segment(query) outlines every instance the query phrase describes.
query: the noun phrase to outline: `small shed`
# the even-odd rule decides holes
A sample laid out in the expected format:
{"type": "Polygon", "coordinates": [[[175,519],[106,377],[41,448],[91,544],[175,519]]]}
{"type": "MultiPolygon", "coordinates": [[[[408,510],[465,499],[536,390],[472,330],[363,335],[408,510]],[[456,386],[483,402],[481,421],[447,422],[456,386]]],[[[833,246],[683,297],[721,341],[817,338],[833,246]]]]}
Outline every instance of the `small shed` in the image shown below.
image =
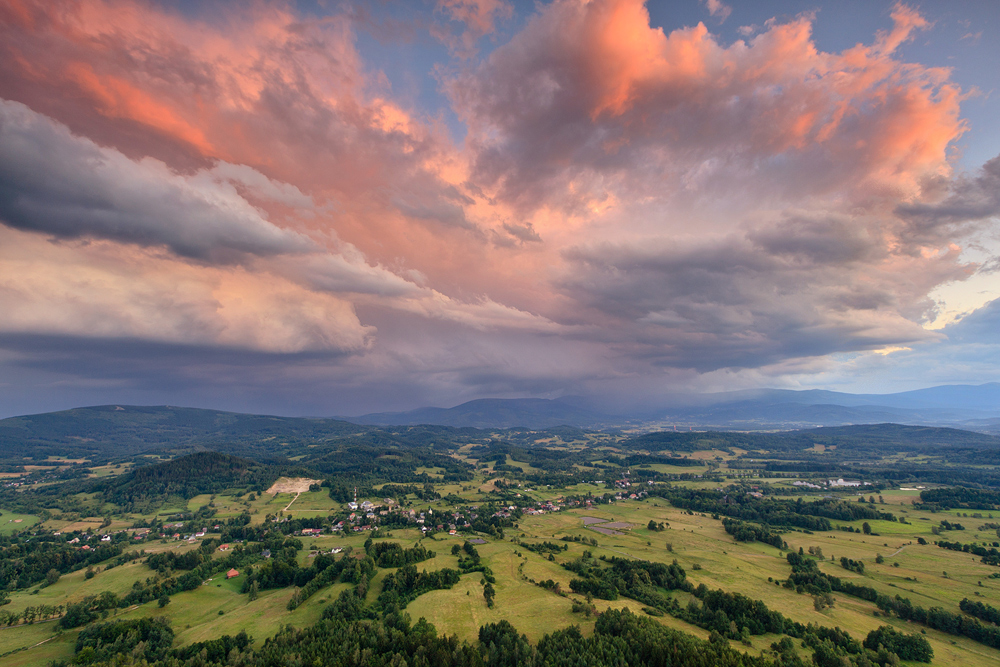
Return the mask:
{"type": "Polygon", "coordinates": [[[239,571],[234,568],[228,571],[226,577],[227,575],[227,580],[236,577],[240,575],[239,571]]]}

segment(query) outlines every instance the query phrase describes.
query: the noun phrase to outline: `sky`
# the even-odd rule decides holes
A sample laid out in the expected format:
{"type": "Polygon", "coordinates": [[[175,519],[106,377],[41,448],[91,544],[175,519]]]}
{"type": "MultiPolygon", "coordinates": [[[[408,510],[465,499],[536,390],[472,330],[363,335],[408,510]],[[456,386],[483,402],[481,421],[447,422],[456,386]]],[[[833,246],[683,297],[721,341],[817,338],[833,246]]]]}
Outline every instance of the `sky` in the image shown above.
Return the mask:
{"type": "Polygon", "coordinates": [[[881,393],[945,384],[993,382],[1000,376],[1000,4],[992,2],[554,0],[548,3],[472,0],[246,2],[6,0],[0,3],[0,416],[103,404],[168,404],[276,414],[327,416],[450,405],[477,398],[585,396],[610,409],[651,408],[679,393],[770,387],[881,393]]]}

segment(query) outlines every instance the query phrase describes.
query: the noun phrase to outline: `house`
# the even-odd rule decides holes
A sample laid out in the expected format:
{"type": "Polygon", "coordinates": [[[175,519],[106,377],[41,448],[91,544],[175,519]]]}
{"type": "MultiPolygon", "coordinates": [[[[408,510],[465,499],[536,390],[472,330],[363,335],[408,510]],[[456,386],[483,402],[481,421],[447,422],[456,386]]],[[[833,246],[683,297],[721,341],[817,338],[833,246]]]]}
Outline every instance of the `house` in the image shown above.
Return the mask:
{"type": "Polygon", "coordinates": [[[226,576],[227,580],[236,577],[240,575],[239,571],[234,568],[228,571],[226,576]]]}

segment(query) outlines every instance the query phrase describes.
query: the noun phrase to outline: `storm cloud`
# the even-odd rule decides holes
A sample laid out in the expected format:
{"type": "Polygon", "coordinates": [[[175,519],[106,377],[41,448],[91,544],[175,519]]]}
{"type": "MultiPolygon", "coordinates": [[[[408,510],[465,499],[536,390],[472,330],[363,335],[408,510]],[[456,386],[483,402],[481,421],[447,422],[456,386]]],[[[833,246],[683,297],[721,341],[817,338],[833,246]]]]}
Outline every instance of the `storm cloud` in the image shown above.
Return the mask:
{"type": "Polygon", "coordinates": [[[841,368],[870,369],[983,342],[996,303],[937,331],[929,326],[948,305],[939,291],[991,270],[998,260],[988,237],[1000,211],[1000,157],[973,173],[960,172],[954,150],[969,128],[960,107],[967,94],[946,69],[907,60],[905,45],[937,28],[916,9],[898,2],[881,17],[882,28],[839,51],[823,50],[812,33],[824,15],[764,16],[750,26],[730,27],[743,10],[721,2],[695,3],[707,23],[658,27],[642,0],[553,1],[522,15],[504,0],[443,0],[432,7],[384,9],[414,13],[406,24],[407,48],[426,55],[403,64],[371,57],[372,43],[358,34],[403,20],[335,7],[316,17],[285,3],[258,2],[238,13],[185,13],[133,0],[25,2],[0,6],[0,360],[0,396],[24,385],[37,398],[51,390],[77,402],[92,387],[109,400],[135,394],[169,402],[186,395],[221,407],[331,414],[443,404],[485,396],[623,395],[623,402],[679,389],[819,382],[837,360],[841,368]],[[435,58],[420,86],[393,69],[423,66],[435,58]]]}
{"type": "Polygon", "coordinates": [[[136,162],[114,149],[100,147],[88,139],[73,136],[68,128],[30,110],[21,104],[0,99],[0,221],[17,229],[46,233],[61,238],[99,238],[147,246],[165,246],[178,255],[195,259],[206,259],[231,252],[264,255],[305,252],[315,246],[303,235],[276,227],[238,193],[227,174],[269,198],[295,195],[295,187],[275,183],[250,169],[236,171],[227,166],[217,171],[201,170],[188,177],[177,173],[160,161],[149,158],[136,162]]]}

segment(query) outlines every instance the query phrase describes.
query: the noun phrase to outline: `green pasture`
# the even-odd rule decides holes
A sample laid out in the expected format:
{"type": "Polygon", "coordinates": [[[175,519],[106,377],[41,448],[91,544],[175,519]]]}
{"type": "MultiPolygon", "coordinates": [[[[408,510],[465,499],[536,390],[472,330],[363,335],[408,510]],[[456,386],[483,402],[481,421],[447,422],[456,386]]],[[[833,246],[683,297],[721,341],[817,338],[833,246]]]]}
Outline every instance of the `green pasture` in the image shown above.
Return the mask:
{"type": "Polygon", "coordinates": [[[37,516],[26,514],[22,514],[3,509],[0,518],[0,535],[9,535],[14,532],[23,530],[37,524],[39,520],[37,516]]]}
{"type": "Polygon", "coordinates": [[[175,647],[216,638],[225,634],[234,635],[244,630],[255,639],[258,647],[266,639],[276,634],[281,625],[305,626],[313,624],[320,619],[324,605],[350,586],[346,584],[337,584],[322,590],[292,612],[286,609],[295,588],[262,591],[257,600],[252,601],[238,592],[243,576],[225,582],[223,574],[217,576],[209,583],[191,591],[187,591],[171,596],[171,603],[161,609],[156,602],[148,603],[120,616],[124,618],[165,616],[169,618],[175,633],[175,647]]]}
{"type": "Polygon", "coordinates": [[[302,512],[305,518],[309,518],[317,516],[323,516],[323,513],[331,513],[339,510],[342,505],[329,497],[327,489],[322,489],[321,491],[311,492],[305,492],[298,495],[286,513],[302,512]]]}
{"type": "Polygon", "coordinates": [[[77,632],[54,633],[58,621],[47,621],[32,624],[10,627],[0,627],[0,663],[5,667],[30,667],[48,665],[57,660],[70,660],[73,656],[77,632]]]}
{"type": "MultiPolygon", "coordinates": [[[[27,590],[17,591],[10,595],[11,602],[2,608],[8,611],[19,612],[29,606],[49,605],[53,606],[64,605],[80,601],[85,597],[99,594],[105,591],[110,591],[120,595],[127,593],[135,582],[154,577],[156,573],[148,568],[142,558],[125,564],[108,569],[105,562],[94,567],[95,575],[89,580],[85,578],[86,568],[62,575],[56,583],[48,586],[36,585],[27,590]]],[[[168,550],[186,551],[194,547],[185,542],[172,542],[167,545],[156,543],[133,547],[142,548],[149,552],[168,550]]]]}

